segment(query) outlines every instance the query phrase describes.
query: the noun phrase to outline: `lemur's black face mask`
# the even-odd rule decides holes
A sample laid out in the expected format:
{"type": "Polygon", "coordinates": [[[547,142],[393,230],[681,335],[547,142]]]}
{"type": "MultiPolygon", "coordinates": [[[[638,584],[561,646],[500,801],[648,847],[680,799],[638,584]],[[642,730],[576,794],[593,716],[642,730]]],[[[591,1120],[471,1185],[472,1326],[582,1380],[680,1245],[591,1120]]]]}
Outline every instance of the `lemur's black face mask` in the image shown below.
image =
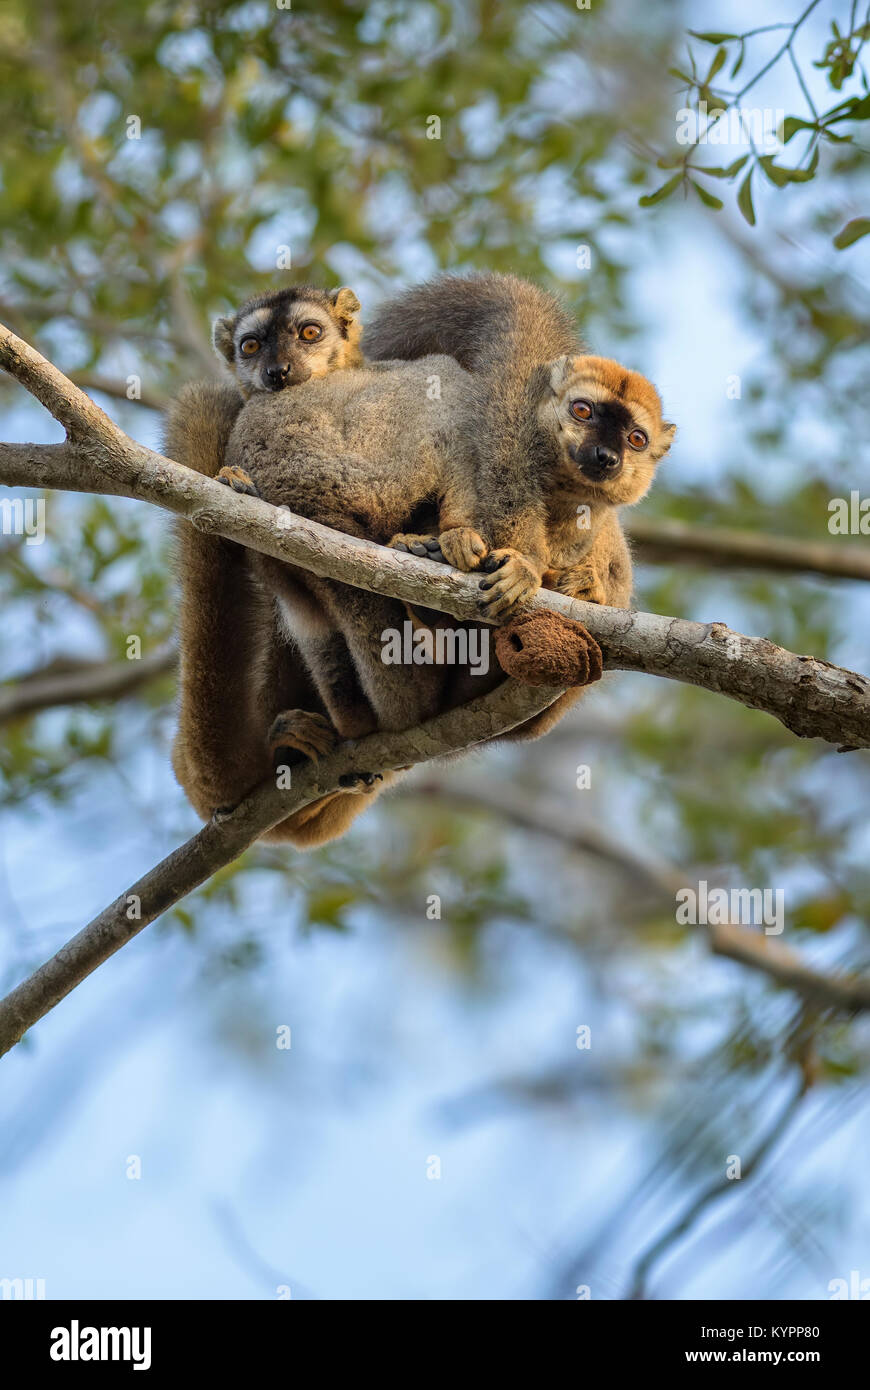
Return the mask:
{"type": "Polygon", "coordinates": [[[581,472],[590,482],[599,483],[617,478],[623,469],[624,439],[632,424],[630,412],[617,401],[598,401],[585,403],[591,412],[589,418],[581,421],[584,426],[584,439],[569,444],[568,451],[570,457],[578,466],[581,472]]]}
{"type": "Polygon", "coordinates": [[[591,482],[600,482],[617,478],[622,470],[623,463],[621,454],[612,445],[602,442],[590,443],[579,446],[572,444],[568,448],[569,455],[578,466],[582,474],[591,482]]]}
{"type": "Polygon", "coordinates": [[[240,383],[251,391],[278,391],[327,374],[336,364],[344,342],[340,329],[325,311],[316,306],[301,303],[281,312],[256,311],[242,320],[234,335],[235,364],[240,383]]]}
{"type": "Polygon", "coordinates": [[[360,306],[356,295],[346,287],[332,293],[301,287],[250,300],[232,317],[217,319],[214,331],[214,346],[226,360],[235,374],[243,394],[248,397],[255,393],[274,392],[318,378],[346,366],[359,364],[358,344],[360,328],[357,318],[360,306]]]}

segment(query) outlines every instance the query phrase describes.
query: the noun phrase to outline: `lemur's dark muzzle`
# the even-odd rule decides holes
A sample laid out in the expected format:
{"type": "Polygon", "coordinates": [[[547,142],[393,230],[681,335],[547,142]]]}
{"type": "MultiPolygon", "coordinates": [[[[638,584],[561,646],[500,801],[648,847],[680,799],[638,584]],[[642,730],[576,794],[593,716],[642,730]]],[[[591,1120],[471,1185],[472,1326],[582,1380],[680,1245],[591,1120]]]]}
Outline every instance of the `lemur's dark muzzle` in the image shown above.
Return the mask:
{"type": "Polygon", "coordinates": [[[261,374],[264,388],[269,391],[278,391],[290,383],[290,363],[280,363],[263,367],[261,374]]]}
{"type": "Polygon", "coordinates": [[[572,459],[578,466],[581,472],[589,481],[597,483],[611,480],[618,476],[622,469],[622,458],[616,451],[603,444],[592,444],[583,446],[569,445],[569,453],[572,459]]]}

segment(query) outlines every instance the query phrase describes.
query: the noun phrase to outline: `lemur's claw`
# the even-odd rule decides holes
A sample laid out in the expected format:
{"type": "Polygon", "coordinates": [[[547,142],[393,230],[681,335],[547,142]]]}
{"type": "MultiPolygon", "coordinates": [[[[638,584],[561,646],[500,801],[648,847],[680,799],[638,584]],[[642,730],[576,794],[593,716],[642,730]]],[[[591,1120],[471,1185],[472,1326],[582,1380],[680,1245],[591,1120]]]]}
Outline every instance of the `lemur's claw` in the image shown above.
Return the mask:
{"type": "Polygon", "coordinates": [[[509,557],[503,554],[499,559],[493,551],[482,563],[478,568],[487,573],[492,573],[502,567],[507,561],[509,557]]]}

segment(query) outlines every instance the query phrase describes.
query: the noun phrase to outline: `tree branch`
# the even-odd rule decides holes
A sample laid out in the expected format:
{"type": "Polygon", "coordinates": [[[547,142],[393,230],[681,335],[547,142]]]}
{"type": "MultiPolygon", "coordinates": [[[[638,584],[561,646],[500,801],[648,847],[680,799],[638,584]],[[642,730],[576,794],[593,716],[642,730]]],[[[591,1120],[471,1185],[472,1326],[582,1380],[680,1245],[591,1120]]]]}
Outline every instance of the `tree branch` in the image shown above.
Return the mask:
{"type": "Polygon", "coordinates": [[[742,1188],[742,1184],[764,1161],[785,1132],[807,1095],[807,1083],[802,1079],[767,1132],[759,1141],[741,1167],[741,1183],[731,1180],[724,1174],[713,1181],[698,1194],[683,1212],[644,1252],[635,1265],[628,1299],[639,1300],[644,1298],[650,1272],[672,1245],[689,1230],[706,1208],[720,1197],[742,1188]]]}
{"type": "Polygon", "coordinates": [[[136,691],[148,682],[173,670],[176,662],[176,652],[172,645],[164,645],[138,660],[67,663],[53,662],[46,668],[29,673],[8,686],[0,688],[0,725],[31,715],[50,707],[71,705],[91,701],[113,700],[136,691]]]}
{"type": "Polygon", "coordinates": [[[634,518],[627,529],[639,560],[655,563],[680,563],[764,570],[776,572],[807,573],[843,579],[870,581],[870,550],[855,545],[818,542],[724,528],[700,528],[680,522],[634,518]]]}
{"type": "Polygon", "coordinates": [[[211,379],[220,379],[222,374],[218,360],[211,346],[208,334],[204,331],[186,282],[183,275],[184,262],[191,251],[188,243],[182,250],[182,254],[170,270],[170,304],[176,336],[185,344],[189,353],[198,364],[198,369],[211,379]]]}
{"type": "MultiPolygon", "coordinates": [[[[107,493],[145,500],[184,517],[204,533],[220,535],[323,576],[445,612],[464,620],[480,621],[478,579],[326,528],[257,499],[237,495],[217,482],[171,461],[127,437],[87,396],[28,345],[0,325],[0,363],[43,402],[68,431],[67,443],[53,446],[22,444],[0,446],[0,481],[6,485],[107,493]]],[[[582,603],[543,589],[528,605],[532,611],[549,609],[582,621],[603,648],[607,669],[641,671],[706,688],[773,715],[799,737],[820,737],[844,749],[870,747],[870,681],[864,676],[732,631],[723,622],[702,623],[582,603]]]]}
{"type": "Polygon", "coordinates": [[[355,769],[393,770],[480,743],[510,729],[548,707],[562,692],[553,687],[525,686],[508,679],[487,696],[400,733],[376,733],[351,745],[344,744],[317,764],[310,763],[293,772],[291,789],[279,789],[274,781],[265,781],[229,814],[213,818],[197,834],[144,875],[38,969],[0,1001],[0,1057],[15,1045],[28,1030],[101,964],[165,911],[237,857],[265,832],[299,808],[338,788],[340,776],[355,769]]]}
{"type": "Polygon", "coordinates": [[[691,880],[678,867],[642,854],[634,845],[617,840],[596,825],[586,824],[579,827],[567,819],[561,806],[514,790],[501,782],[488,783],[476,776],[473,787],[452,781],[448,783],[435,775],[409,784],[401,793],[402,797],[433,797],[451,802],[461,810],[482,812],[496,816],[520,829],[557,841],[573,853],[592,855],[632,878],[634,886],[650,889],[661,897],[670,899],[691,880]]]}
{"type": "Polygon", "coordinates": [[[775,938],[744,930],[733,924],[709,925],[710,950],[715,954],[763,972],[782,986],[793,990],[821,1007],[834,1008],[850,1014],[870,1010],[870,978],[853,974],[825,975],[809,966],[795,953],[775,938]]]}
{"type": "MultiPolygon", "coordinates": [[[[337,580],[446,612],[458,618],[480,621],[476,578],[336,532],[255,499],[241,496],[135,442],[120,430],[87,396],[27,344],[0,325],[0,363],[46,405],[67,430],[67,441],[62,445],[0,444],[0,481],[11,486],[42,487],[121,495],[147,501],[186,518],[203,533],[219,535],[337,580]]],[[[291,792],[265,782],[228,816],[213,821],[143,877],[0,1004],[0,1054],[15,1044],[24,1032],[100,964],[147,925],[296,809],[338,788],[340,776],[356,766],[391,770],[481,743],[528,719],[558,696],[559,690],[505,682],[485,698],[398,734],[375,734],[297,772],[291,792]]],[[[531,609],[551,609],[582,620],[601,644],[609,669],[641,670],[711,689],[773,714],[796,733],[856,747],[870,747],[870,683],[862,676],[730,631],[721,623],[703,624],[579,603],[545,590],[534,598],[531,609]]]]}
{"type": "MultiPolygon", "coordinates": [[[[558,841],[574,853],[594,855],[654,892],[673,908],[677,894],[697,880],[697,875],[670,863],[640,853],[635,845],[624,843],[593,825],[578,827],[568,822],[561,808],[516,793],[500,783],[489,788],[477,778],[473,789],[431,777],[405,788],[403,796],[438,796],[463,808],[495,815],[526,831],[558,841]]],[[[837,1009],[849,1014],[870,1010],[870,977],[853,974],[826,974],[806,964],[802,957],[776,939],[731,923],[708,924],[705,929],[711,953],[760,971],[780,985],[793,990],[820,1007],[837,1009]]]]}
{"type": "Polygon", "coordinates": [[[129,397],[126,380],[107,377],[97,373],[79,373],[72,378],[76,384],[84,389],[98,392],[128,404],[138,405],[159,413],[168,409],[171,398],[160,390],[144,387],[138,397],[129,397]]]}

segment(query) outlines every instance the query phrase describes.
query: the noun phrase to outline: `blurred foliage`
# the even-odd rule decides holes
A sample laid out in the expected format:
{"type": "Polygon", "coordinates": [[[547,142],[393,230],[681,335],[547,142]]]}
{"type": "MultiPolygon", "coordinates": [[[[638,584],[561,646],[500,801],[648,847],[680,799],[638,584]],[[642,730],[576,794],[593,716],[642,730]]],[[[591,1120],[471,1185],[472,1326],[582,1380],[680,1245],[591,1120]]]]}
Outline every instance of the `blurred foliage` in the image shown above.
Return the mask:
{"type": "MultiPolygon", "coordinates": [[[[811,181],[818,175],[821,147],[826,144],[854,145],[859,154],[866,152],[860,143],[862,122],[870,120],[870,88],[860,59],[870,34],[870,21],[858,17],[858,5],[842,6],[846,25],[842,31],[836,17],[828,19],[831,35],[813,66],[825,74],[834,104],[820,113],[815,104],[796,53],[796,42],[803,27],[820,6],[822,0],[812,0],[793,22],[766,24],[740,34],[690,31],[692,39],[715,48],[708,65],[704,54],[689,45],[687,68],[671,68],[671,75],[685,83],[695,119],[685,118],[686,152],[681,156],[662,156],[657,163],[664,169],[680,169],[662,187],[641,200],[646,207],[665,200],[679,188],[693,188],[705,206],[719,210],[724,202],[691,174],[717,180],[740,180],[736,206],[751,227],[757,223],[751,185],[755,173],[778,189],[811,181]],[[805,105],[802,116],[782,112],[780,120],[767,122],[740,105],[761,79],[781,62],[792,64],[805,105]],[[743,122],[749,136],[750,150],[725,166],[711,162],[695,163],[698,145],[708,142],[713,146],[730,143],[722,127],[734,117],[743,122]],[[755,65],[749,61],[754,39],[776,33],[777,46],[771,56],[755,65]],[[797,136],[803,136],[799,158],[786,163],[777,160],[777,153],[764,152],[766,145],[786,147],[797,136]],[[742,74],[739,86],[729,90],[719,84],[736,78],[742,74]]],[[[846,249],[870,231],[870,217],[852,217],[832,239],[836,249],[846,249]]]]}
{"type": "MultiPolygon", "coordinates": [[[[367,308],[399,283],[446,267],[512,270],[559,289],[602,352],[649,344],[663,306],[648,311],[635,295],[636,271],[655,264],[663,238],[689,228],[751,325],[755,350],[727,438],[711,437],[706,481],[683,480],[672,461],[646,506],[648,514],[826,540],[827,501],[866,480],[866,404],[870,396],[870,295],[857,270],[866,263],[868,184],[860,139],[870,113],[863,59],[868,23],[834,0],[811,6],[804,24],[749,36],[697,32],[697,6],[600,3],[583,12],[570,0],[295,0],[288,10],[257,0],[160,0],[150,3],[7,0],[0,13],[0,317],[99,397],[127,428],[155,440],[156,414],[124,399],[131,376],[152,402],[212,368],[208,318],[280,282],[351,283],[367,308]],[[677,142],[680,106],[735,104],[790,34],[783,58],[836,95],[787,119],[782,155],[717,149],[717,162],[677,142]],[[739,180],[735,207],[715,195],[739,180]],[[657,166],[671,175],[656,193],[657,166]]],[[[354,931],[366,915],[434,930],[443,957],[470,988],[495,987],[491,943],[531,932],[551,937],[598,976],[604,997],[633,1007],[634,1049],[612,1078],[633,1101],[688,1067],[711,1127],[722,1091],[736,1079],[789,1075],[804,1066],[809,1035],[817,1082],[848,1080],[866,1068],[867,1051],[854,1024],[817,1016],[762,980],[696,997],[692,930],[675,926],[673,908],[633,878],[499,820],[434,797],[386,800],[342,842],[305,857],[258,846],[169,913],[159,930],[187,933],[202,956],[203,982],[260,972],[282,924],[303,932],[354,931]],[[715,1041],[688,1066],[689,1029],[715,1017],[715,1041]],[[427,925],[426,901],[437,893],[444,917],[427,925]]],[[[788,888],[788,936],[831,968],[867,964],[867,763],[795,739],[773,721],[704,691],[624,677],[541,744],[474,759],[460,775],[558,804],[568,824],[589,822],[697,877],[788,888]],[[572,771],[582,761],[593,767],[593,792],[576,793],[572,771]]],[[[150,651],[172,631],[171,549],[162,517],[115,499],[50,498],[45,547],[2,537],[0,663],[10,679],[68,656],[121,659],[131,633],[150,651]]],[[[166,678],[119,705],[49,712],[3,729],[0,775],[6,816],[69,802],[116,775],[119,795],[147,798],[127,770],[134,707],[137,747],[149,739],[166,765],[172,682],[166,678]]],[[[639,574],[638,606],[715,619],[835,661],[867,620],[856,585],[675,566],[639,574]]],[[[527,1098],[561,1095],[557,1077],[524,1078],[527,1098]]],[[[195,824],[179,795],[173,810],[179,838],[195,824]]],[[[767,79],[751,87],[758,104],[782,105],[767,79]]],[[[719,1140],[709,1138],[691,1160],[693,1182],[719,1140]]],[[[5,405],[20,404],[19,388],[1,383],[5,405]]]]}

